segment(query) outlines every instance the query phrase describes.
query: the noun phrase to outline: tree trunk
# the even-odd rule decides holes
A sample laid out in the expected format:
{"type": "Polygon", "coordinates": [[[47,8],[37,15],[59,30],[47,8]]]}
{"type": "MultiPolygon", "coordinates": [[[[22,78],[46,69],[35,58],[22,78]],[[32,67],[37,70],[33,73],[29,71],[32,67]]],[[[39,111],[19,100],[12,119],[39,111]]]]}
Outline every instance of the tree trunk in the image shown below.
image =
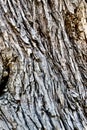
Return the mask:
{"type": "Polygon", "coordinates": [[[0,0],[0,130],[87,130],[87,5],[86,0],[0,0]]]}

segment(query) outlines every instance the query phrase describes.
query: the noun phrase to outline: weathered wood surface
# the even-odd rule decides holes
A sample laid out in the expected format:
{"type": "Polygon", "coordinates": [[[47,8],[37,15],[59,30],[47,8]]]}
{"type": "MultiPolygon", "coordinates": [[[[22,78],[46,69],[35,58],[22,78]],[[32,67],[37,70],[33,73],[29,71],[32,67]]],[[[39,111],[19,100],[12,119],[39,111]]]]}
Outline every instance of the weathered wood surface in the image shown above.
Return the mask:
{"type": "Polygon", "coordinates": [[[87,4],[85,0],[0,0],[0,130],[87,130],[87,4]]]}

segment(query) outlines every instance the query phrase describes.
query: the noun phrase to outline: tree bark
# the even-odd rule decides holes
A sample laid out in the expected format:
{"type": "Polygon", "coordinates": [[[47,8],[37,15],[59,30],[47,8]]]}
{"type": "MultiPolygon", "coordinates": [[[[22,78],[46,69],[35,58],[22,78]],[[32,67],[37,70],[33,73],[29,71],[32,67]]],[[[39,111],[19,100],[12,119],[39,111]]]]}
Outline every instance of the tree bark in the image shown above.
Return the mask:
{"type": "Polygon", "coordinates": [[[87,2],[84,0],[0,0],[0,130],[87,130],[87,2]]]}

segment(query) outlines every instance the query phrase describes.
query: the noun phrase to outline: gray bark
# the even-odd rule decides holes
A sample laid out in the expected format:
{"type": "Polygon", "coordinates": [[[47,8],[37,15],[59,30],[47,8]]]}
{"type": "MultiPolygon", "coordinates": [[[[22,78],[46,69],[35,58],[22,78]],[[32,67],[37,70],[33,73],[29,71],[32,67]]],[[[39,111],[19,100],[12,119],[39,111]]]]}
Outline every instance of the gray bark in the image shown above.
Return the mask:
{"type": "Polygon", "coordinates": [[[0,130],[87,130],[87,4],[85,0],[0,0],[0,130]]]}

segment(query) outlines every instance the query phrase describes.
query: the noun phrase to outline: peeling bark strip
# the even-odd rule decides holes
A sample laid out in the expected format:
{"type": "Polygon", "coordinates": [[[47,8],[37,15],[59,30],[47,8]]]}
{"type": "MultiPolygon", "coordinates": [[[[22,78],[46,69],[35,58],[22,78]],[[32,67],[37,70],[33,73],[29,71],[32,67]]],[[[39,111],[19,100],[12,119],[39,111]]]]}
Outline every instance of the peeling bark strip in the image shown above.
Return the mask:
{"type": "Polygon", "coordinates": [[[0,130],[87,130],[87,4],[85,0],[0,0],[0,130]]]}

